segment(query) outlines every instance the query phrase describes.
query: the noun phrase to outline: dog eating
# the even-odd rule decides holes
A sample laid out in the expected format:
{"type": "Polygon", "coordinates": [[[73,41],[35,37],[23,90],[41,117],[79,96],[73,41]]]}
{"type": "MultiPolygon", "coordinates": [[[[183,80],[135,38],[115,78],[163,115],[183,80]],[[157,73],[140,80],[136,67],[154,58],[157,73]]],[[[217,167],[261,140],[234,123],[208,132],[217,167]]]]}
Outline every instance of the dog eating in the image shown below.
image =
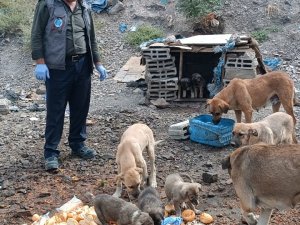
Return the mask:
{"type": "Polygon", "coordinates": [[[293,119],[294,124],[296,124],[296,120],[293,109],[294,99],[294,85],[293,81],[288,74],[282,71],[273,71],[252,79],[241,79],[235,78],[213,98],[208,100],[207,103],[209,110],[213,117],[213,122],[217,125],[220,121],[223,113],[227,113],[230,110],[234,110],[237,122],[240,124],[243,112],[245,116],[246,123],[251,123],[253,111],[265,107],[272,97],[277,96],[279,100],[272,104],[273,113],[279,111],[281,104],[285,110],[293,119]]]}
{"type": "Polygon", "coordinates": [[[142,153],[146,150],[148,154],[150,162],[150,170],[149,181],[152,188],[157,186],[156,178],[155,155],[155,145],[161,141],[155,142],[152,130],[145,124],[138,123],[130,126],[123,134],[121,138],[120,145],[119,143],[116,156],[116,160],[118,168],[118,174],[116,178],[117,182],[117,188],[114,194],[115,197],[120,197],[122,190],[122,183],[126,186],[127,192],[134,197],[138,197],[140,190],[141,185],[144,185],[148,178],[147,165],[142,153]]]}
{"type": "Polygon", "coordinates": [[[238,147],[242,146],[255,144],[262,143],[274,145],[281,144],[292,144],[297,142],[295,131],[295,127],[293,122],[293,118],[289,115],[283,112],[277,112],[268,116],[262,120],[258,122],[252,123],[236,123],[233,130],[233,136],[230,144],[234,147],[238,147]]]}
{"type": "Polygon", "coordinates": [[[232,180],[235,191],[240,200],[242,213],[244,218],[249,225],[268,225],[273,208],[278,210],[295,207],[300,201],[300,145],[271,145],[257,144],[242,147],[237,149],[222,161],[222,168],[227,169],[232,180]],[[257,207],[261,207],[261,214],[257,222],[257,217],[252,213],[257,207]]]}
{"type": "Polygon", "coordinates": [[[138,206],[141,210],[142,211],[148,213],[152,219],[154,223],[154,225],[160,225],[164,218],[164,213],[163,204],[160,198],[158,191],[154,188],[150,186],[148,186],[141,192],[138,198],[138,206]]]}
{"type": "Polygon", "coordinates": [[[115,223],[119,225],[154,225],[153,221],[149,214],[140,210],[137,206],[122,199],[105,194],[99,194],[94,199],[94,206],[96,214],[102,225],[110,225],[111,223],[115,223]]]}
{"type": "Polygon", "coordinates": [[[186,203],[188,207],[197,213],[199,213],[199,211],[195,209],[194,205],[198,205],[199,203],[198,198],[199,200],[199,196],[201,189],[201,184],[193,182],[194,181],[187,175],[184,176],[188,176],[191,182],[185,182],[182,178],[179,173],[175,173],[167,176],[164,187],[165,191],[168,201],[173,203],[175,208],[176,214],[177,216],[181,216],[181,205],[182,203],[186,203]]]}

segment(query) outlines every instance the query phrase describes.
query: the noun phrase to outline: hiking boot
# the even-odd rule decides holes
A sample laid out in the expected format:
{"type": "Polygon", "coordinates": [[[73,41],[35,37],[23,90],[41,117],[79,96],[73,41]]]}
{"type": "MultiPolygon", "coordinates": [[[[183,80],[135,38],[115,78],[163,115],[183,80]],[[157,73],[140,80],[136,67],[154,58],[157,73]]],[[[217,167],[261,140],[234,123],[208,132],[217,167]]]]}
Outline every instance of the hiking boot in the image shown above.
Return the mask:
{"type": "Polygon", "coordinates": [[[58,169],[59,165],[57,157],[53,156],[52,157],[46,158],[45,161],[45,167],[46,171],[54,171],[58,169]]]}
{"type": "Polygon", "coordinates": [[[91,159],[95,157],[96,153],[96,151],[86,146],[83,147],[77,150],[72,150],[72,155],[77,156],[84,159],[91,159]]]}

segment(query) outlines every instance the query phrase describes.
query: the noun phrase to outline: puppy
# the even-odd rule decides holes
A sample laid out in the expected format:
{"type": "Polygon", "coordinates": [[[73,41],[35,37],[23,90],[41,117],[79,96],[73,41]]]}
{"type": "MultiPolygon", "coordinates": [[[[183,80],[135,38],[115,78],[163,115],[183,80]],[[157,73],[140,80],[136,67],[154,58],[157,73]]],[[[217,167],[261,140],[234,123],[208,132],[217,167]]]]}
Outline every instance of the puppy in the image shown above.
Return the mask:
{"type": "Polygon", "coordinates": [[[234,147],[238,147],[242,146],[255,144],[260,143],[273,144],[288,144],[297,143],[294,124],[293,122],[293,118],[289,115],[285,113],[281,112],[277,112],[268,116],[261,121],[253,123],[236,123],[233,130],[233,136],[230,144],[234,147]]]}
{"type": "Polygon", "coordinates": [[[137,198],[140,192],[140,187],[148,178],[146,161],[144,159],[142,153],[146,148],[149,157],[150,163],[150,174],[149,181],[152,188],[157,186],[156,178],[155,155],[155,151],[154,146],[161,141],[155,142],[152,130],[148,126],[144,124],[137,123],[129,127],[122,135],[120,144],[118,146],[116,158],[118,169],[118,174],[116,178],[117,182],[117,188],[114,194],[115,197],[120,197],[122,190],[122,183],[124,183],[129,194],[137,198]]]}
{"type": "Polygon", "coordinates": [[[120,225],[154,225],[152,218],[150,217],[148,213],[143,212],[137,208],[137,206],[131,203],[127,202],[122,199],[118,198],[105,194],[101,194],[96,196],[94,200],[94,207],[98,218],[103,225],[109,225],[112,221],[120,225]]]}
{"type": "Polygon", "coordinates": [[[203,90],[206,82],[202,75],[198,73],[194,73],[193,75],[192,73],[192,88],[194,95],[195,98],[202,98],[203,96],[203,90]]]}
{"type": "Polygon", "coordinates": [[[191,90],[192,85],[191,84],[191,79],[187,77],[183,77],[185,78],[181,78],[180,81],[180,85],[182,93],[182,97],[185,98],[187,97],[187,91],[191,90]]]}
{"type": "Polygon", "coordinates": [[[198,205],[199,192],[201,191],[201,185],[198,183],[194,183],[191,179],[191,183],[187,182],[184,182],[180,175],[176,173],[175,174],[171,174],[167,176],[165,183],[165,187],[164,185],[166,195],[169,202],[173,202],[176,212],[176,216],[181,216],[181,209],[180,207],[182,203],[186,203],[189,207],[197,213],[199,213],[199,211],[195,209],[194,205],[198,205]]]}
{"type": "Polygon", "coordinates": [[[252,213],[259,205],[262,209],[257,225],[267,225],[273,209],[279,209],[292,208],[298,203],[300,203],[300,145],[250,145],[239,148],[233,152],[226,158],[222,162],[222,168],[227,169],[232,179],[235,191],[240,200],[242,213],[244,218],[249,225],[254,225],[257,221],[257,217],[252,213]]]}
{"type": "Polygon", "coordinates": [[[141,192],[138,198],[138,206],[141,210],[142,211],[148,213],[154,222],[154,225],[160,225],[164,218],[164,213],[163,204],[160,198],[159,194],[156,189],[150,186],[148,186],[141,192]]]}
{"type": "Polygon", "coordinates": [[[207,103],[209,110],[213,117],[213,121],[215,124],[219,123],[223,113],[227,113],[231,109],[235,111],[236,119],[239,124],[241,121],[242,111],[245,116],[246,123],[252,123],[252,113],[253,111],[265,106],[272,96],[277,95],[280,100],[273,105],[272,104],[273,112],[278,112],[281,104],[287,113],[292,116],[295,125],[296,123],[296,119],[293,111],[294,91],[294,83],[287,73],[280,71],[273,71],[252,79],[241,79],[235,78],[212,99],[208,99],[207,103]]]}

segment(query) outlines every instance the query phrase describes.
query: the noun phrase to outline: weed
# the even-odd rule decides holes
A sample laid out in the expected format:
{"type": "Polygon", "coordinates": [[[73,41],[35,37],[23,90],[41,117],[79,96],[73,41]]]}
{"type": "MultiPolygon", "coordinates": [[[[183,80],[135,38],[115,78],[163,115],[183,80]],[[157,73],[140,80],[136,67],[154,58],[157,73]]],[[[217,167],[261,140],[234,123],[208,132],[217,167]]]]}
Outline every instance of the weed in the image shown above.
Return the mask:
{"type": "Polygon", "coordinates": [[[271,27],[267,28],[254,31],[251,34],[251,36],[255,38],[257,41],[262,42],[263,42],[269,39],[269,34],[272,33],[279,32],[280,30],[279,28],[275,27],[271,27]]]}
{"type": "Polygon", "coordinates": [[[126,42],[134,46],[138,46],[142,43],[149,40],[161,37],[163,36],[163,31],[157,28],[153,27],[149,25],[142,25],[138,27],[136,31],[132,32],[129,32],[125,38],[126,42]]]}
{"type": "Polygon", "coordinates": [[[221,5],[221,0],[177,0],[177,4],[176,5],[179,10],[180,11],[184,13],[188,18],[194,18],[201,17],[208,13],[213,12],[221,5]]]}
{"type": "Polygon", "coordinates": [[[23,39],[24,45],[28,47],[30,38],[31,23],[35,6],[36,0],[10,0],[4,1],[6,0],[0,0],[0,33],[7,35],[16,34],[20,33],[23,35],[23,39]]]}
{"type": "Polygon", "coordinates": [[[259,42],[263,42],[269,39],[268,34],[269,33],[265,30],[256,30],[258,31],[253,31],[251,34],[251,36],[257,40],[259,42]]]}
{"type": "Polygon", "coordinates": [[[101,20],[101,18],[97,15],[93,15],[93,20],[95,32],[100,31],[102,28],[103,30],[104,25],[105,25],[103,20],[101,20]]]}

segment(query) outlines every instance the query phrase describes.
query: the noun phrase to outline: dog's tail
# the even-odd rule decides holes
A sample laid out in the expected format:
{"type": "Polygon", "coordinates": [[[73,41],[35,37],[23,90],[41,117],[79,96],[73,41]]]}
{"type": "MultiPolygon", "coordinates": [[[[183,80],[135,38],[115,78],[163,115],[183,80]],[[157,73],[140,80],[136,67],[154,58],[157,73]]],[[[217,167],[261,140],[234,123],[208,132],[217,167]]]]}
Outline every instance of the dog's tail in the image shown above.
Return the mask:
{"type": "Polygon", "coordinates": [[[194,180],[191,178],[192,177],[187,174],[185,173],[180,173],[180,176],[185,177],[189,179],[189,182],[194,183],[194,180]]]}
{"type": "Polygon", "coordinates": [[[230,159],[230,155],[228,156],[223,159],[222,159],[221,163],[222,167],[223,170],[227,169],[231,169],[230,159]]]}
{"type": "Polygon", "coordinates": [[[164,140],[159,140],[154,142],[154,146],[155,146],[161,143],[162,142],[164,142],[164,140]]]}

